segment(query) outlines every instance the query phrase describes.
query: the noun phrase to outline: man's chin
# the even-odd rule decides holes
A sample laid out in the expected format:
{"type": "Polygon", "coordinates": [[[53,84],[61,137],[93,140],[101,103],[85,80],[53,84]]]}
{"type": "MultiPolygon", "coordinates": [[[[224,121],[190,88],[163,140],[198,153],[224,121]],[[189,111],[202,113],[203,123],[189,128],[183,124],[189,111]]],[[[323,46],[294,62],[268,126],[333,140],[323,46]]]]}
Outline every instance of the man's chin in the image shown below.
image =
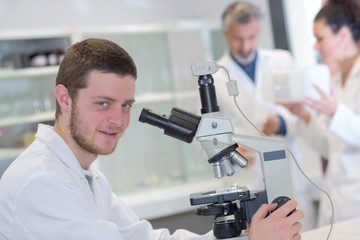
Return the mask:
{"type": "Polygon", "coordinates": [[[240,57],[245,61],[251,61],[252,60],[252,56],[253,56],[252,52],[247,52],[249,53],[244,53],[240,54],[240,57]]]}
{"type": "Polygon", "coordinates": [[[241,53],[237,52],[239,53],[235,54],[234,55],[237,61],[241,62],[240,63],[245,65],[249,63],[253,60],[253,54],[252,52],[248,53],[241,53]]]}
{"type": "Polygon", "coordinates": [[[108,150],[98,150],[98,155],[107,155],[112,154],[115,150],[115,148],[108,150]]]}

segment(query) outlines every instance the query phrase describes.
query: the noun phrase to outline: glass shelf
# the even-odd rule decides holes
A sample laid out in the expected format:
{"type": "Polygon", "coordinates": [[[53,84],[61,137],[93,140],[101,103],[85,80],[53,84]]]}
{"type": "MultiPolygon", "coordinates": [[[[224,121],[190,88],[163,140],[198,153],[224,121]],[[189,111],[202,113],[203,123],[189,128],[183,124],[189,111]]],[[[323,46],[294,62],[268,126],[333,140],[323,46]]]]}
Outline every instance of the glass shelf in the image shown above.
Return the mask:
{"type": "Polygon", "coordinates": [[[3,41],[14,40],[41,39],[62,38],[70,38],[74,31],[71,29],[63,28],[47,28],[35,29],[27,28],[25,29],[13,29],[1,30],[0,33],[0,40],[3,41]]]}
{"type": "Polygon", "coordinates": [[[144,93],[137,95],[136,96],[136,103],[142,103],[140,104],[149,103],[159,102],[163,101],[180,100],[196,97],[198,96],[198,91],[185,91],[181,92],[175,92],[177,93],[171,92],[166,92],[158,93],[152,92],[144,93]]]}
{"type": "MultiPolygon", "coordinates": [[[[193,98],[198,96],[198,91],[183,91],[185,92],[172,93],[174,92],[152,93],[147,93],[141,94],[136,96],[136,104],[147,104],[159,102],[166,102],[174,100],[180,100],[189,98],[193,98]]],[[[25,124],[29,123],[44,122],[55,120],[55,110],[51,111],[43,112],[36,114],[18,116],[14,116],[0,119],[0,128],[13,125],[25,124]]]]}
{"type": "Polygon", "coordinates": [[[59,67],[60,66],[49,66],[45,67],[35,67],[19,69],[0,69],[0,80],[3,79],[15,78],[28,77],[35,77],[51,75],[56,75],[58,71],[59,67]]]}
{"type": "Polygon", "coordinates": [[[0,148],[0,161],[2,160],[9,159],[13,159],[20,155],[25,149],[26,148],[0,148]]]}
{"type": "Polygon", "coordinates": [[[0,119],[0,128],[3,127],[16,125],[32,123],[40,122],[44,122],[51,121],[55,119],[55,111],[47,111],[49,112],[45,112],[37,114],[32,115],[18,116],[11,117],[0,119]]]}

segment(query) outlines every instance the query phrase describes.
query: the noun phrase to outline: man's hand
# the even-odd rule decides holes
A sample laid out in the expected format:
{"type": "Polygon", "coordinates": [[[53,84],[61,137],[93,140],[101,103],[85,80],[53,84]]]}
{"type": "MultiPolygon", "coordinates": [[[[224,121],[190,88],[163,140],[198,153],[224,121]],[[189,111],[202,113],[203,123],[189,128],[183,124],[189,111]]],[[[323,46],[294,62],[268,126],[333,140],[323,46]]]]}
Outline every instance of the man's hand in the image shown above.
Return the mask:
{"type": "Polygon", "coordinates": [[[290,240],[297,240],[301,239],[299,232],[303,225],[299,222],[304,216],[304,212],[301,210],[297,210],[293,211],[297,206],[297,202],[294,200],[290,200],[285,204],[275,211],[277,205],[276,203],[272,204],[263,204],[254,215],[252,218],[251,226],[250,227],[249,240],[290,240]],[[270,211],[274,211],[267,218],[266,216],[270,211]]]}
{"type": "Polygon", "coordinates": [[[279,131],[280,127],[280,121],[278,117],[274,115],[269,115],[266,120],[264,124],[263,123],[262,131],[265,135],[270,136],[275,134],[279,131]]]}

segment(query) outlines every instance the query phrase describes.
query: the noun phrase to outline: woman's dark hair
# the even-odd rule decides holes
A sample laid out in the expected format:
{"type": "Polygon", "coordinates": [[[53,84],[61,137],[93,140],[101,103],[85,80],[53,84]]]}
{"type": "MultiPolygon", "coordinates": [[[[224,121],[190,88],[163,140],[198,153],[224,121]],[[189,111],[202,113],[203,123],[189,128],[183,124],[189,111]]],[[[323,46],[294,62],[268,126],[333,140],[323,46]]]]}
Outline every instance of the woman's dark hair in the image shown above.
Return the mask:
{"type": "Polygon", "coordinates": [[[345,26],[349,28],[352,34],[354,41],[357,42],[360,40],[360,15],[359,0],[329,0],[327,4],[323,6],[323,8],[319,11],[314,20],[314,22],[324,19],[329,27],[330,26],[333,32],[337,33],[341,27],[345,26]]]}

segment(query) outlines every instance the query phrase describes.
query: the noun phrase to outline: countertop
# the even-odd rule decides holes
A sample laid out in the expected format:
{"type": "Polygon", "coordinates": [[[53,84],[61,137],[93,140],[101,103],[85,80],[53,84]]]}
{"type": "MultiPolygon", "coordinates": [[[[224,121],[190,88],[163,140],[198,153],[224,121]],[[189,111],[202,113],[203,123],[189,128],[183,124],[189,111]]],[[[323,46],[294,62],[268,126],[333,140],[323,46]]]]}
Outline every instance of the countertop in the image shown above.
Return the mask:
{"type": "Polygon", "coordinates": [[[209,179],[203,181],[190,183],[186,184],[177,185],[173,187],[170,187],[143,192],[136,193],[127,195],[119,195],[120,199],[126,203],[129,206],[137,213],[140,218],[147,219],[153,219],[190,211],[195,210],[197,206],[190,206],[190,194],[193,193],[202,192],[225,188],[222,181],[215,179],[209,179]]]}
{"type": "MultiPolygon", "coordinates": [[[[358,218],[357,218],[341,222],[334,224],[332,232],[329,239],[332,240],[360,240],[360,217],[358,218]]],[[[319,240],[323,239],[325,240],[329,232],[330,226],[327,226],[319,228],[300,234],[302,235],[302,240],[319,240]]]]}

